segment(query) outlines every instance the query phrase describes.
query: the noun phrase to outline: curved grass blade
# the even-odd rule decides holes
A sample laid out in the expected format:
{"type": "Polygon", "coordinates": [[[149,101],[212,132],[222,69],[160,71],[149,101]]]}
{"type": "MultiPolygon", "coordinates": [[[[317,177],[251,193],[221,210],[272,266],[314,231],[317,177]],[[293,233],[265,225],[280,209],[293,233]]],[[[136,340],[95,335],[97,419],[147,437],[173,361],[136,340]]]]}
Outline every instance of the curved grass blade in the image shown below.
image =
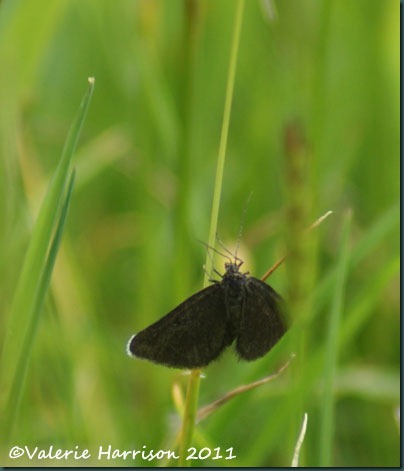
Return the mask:
{"type": "Polygon", "coordinates": [[[0,388],[3,398],[7,398],[14,378],[18,373],[17,365],[21,347],[29,331],[36,295],[39,289],[40,281],[46,262],[47,253],[57,221],[58,214],[66,187],[71,162],[87,112],[94,88],[94,79],[89,79],[89,87],[83,98],[76,118],[71,127],[58,165],[48,187],[47,193],[41,206],[32,234],[24,260],[9,315],[6,324],[6,328],[1,361],[0,378],[0,388]]]}
{"type": "Polygon", "coordinates": [[[29,321],[19,353],[16,368],[6,406],[4,416],[5,414],[3,425],[10,441],[13,428],[21,399],[30,356],[39,323],[40,317],[44,304],[57,254],[60,244],[70,203],[72,191],[74,186],[75,170],[71,175],[65,199],[63,203],[57,227],[50,247],[48,256],[36,290],[35,297],[29,317],[29,321]]]}

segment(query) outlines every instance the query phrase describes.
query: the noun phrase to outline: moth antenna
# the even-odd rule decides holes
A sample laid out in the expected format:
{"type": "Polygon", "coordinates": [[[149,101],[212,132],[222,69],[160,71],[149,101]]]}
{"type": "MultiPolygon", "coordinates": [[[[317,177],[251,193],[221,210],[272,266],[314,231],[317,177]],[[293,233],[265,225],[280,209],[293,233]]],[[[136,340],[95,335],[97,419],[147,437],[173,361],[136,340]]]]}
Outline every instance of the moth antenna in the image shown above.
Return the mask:
{"type": "Polygon", "coordinates": [[[241,217],[239,231],[236,243],[235,254],[235,259],[240,261],[240,260],[237,256],[238,251],[240,246],[243,230],[243,228],[245,221],[247,212],[247,208],[249,204],[252,197],[253,192],[251,191],[248,196],[244,205],[243,211],[241,217]]]}
{"type": "MultiPolygon", "coordinates": [[[[214,267],[214,262],[213,257],[210,251],[208,249],[207,253],[209,258],[211,262],[212,269],[211,273],[209,273],[206,271],[206,267],[204,264],[204,270],[206,274],[209,278],[209,280],[213,278],[213,273],[217,270],[214,267]]],[[[210,248],[209,245],[208,248],[210,248]]]]}
{"type": "Polygon", "coordinates": [[[239,260],[235,253],[231,252],[224,244],[223,242],[219,237],[217,233],[216,234],[216,239],[219,245],[221,246],[224,251],[231,255],[231,258],[227,257],[225,258],[230,258],[228,259],[232,262],[233,258],[236,262],[236,260],[239,260]]]}
{"type": "MultiPolygon", "coordinates": [[[[214,273],[215,273],[221,278],[223,278],[223,276],[217,269],[213,268],[214,273]]],[[[214,279],[213,281],[215,281],[214,279]]]]}
{"type": "Polygon", "coordinates": [[[230,261],[231,263],[236,263],[238,266],[239,267],[245,262],[237,256],[236,253],[231,252],[224,244],[219,237],[217,233],[216,235],[216,238],[218,243],[223,249],[224,250],[231,255],[232,258],[231,259],[227,257],[230,261]]]}
{"type": "MultiPolygon", "coordinates": [[[[203,244],[204,246],[218,254],[223,257],[227,259],[230,263],[232,262],[232,258],[231,258],[227,255],[221,252],[217,249],[204,242],[199,240],[199,242],[203,244]]],[[[213,259],[208,251],[209,256],[212,263],[213,265],[213,259]]],[[[229,253],[232,255],[234,254],[229,253]]]]}
{"type": "MultiPolygon", "coordinates": [[[[206,269],[206,265],[203,265],[203,269],[205,273],[208,277],[210,282],[218,282],[218,280],[213,279],[213,274],[214,273],[215,273],[221,278],[223,278],[223,276],[217,269],[213,268],[212,269],[212,273],[208,273],[206,269]]],[[[213,260],[212,262],[212,266],[213,266],[213,260]]],[[[209,257],[211,257],[210,254],[209,257]]]]}
{"type": "Polygon", "coordinates": [[[203,267],[204,273],[209,277],[207,278],[211,278],[211,274],[208,273],[206,269],[206,265],[204,263],[203,267]]]}

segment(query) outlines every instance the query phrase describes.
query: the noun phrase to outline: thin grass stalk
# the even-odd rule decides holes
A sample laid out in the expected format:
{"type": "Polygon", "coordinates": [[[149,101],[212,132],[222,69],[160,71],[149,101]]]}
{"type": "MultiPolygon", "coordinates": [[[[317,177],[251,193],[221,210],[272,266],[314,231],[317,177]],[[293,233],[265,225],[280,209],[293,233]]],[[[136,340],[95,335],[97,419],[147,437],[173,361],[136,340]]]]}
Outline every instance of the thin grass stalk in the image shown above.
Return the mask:
{"type": "Polygon", "coordinates": [[[73,171],[71,175],[63,205],[56,230],[51,244],[47,260],[42,273],[29,318],[30,323],[27,329],[20,351],[16,370],[5,410],[5,415],[3,424],[4,428],[4,432],[7,431],[8,440],[11,440],[16,419],[24,388],[25,380],[32,348],[37,331],[46,296],[49,286],[56,258],[64,230],[67,215],[71,199],[72,192],[74,184],[75,172],[73,171]]]}
{"type": "Polygon", "coordinates": [[[344,301],[344,296],[347,277],[349,257],[349,240],[351,221],[351,210],[345,216],[342,232],[341,248],[335,287],[327,333],[324,370],[324,385],[322,397],[322,406],[319,448],[319,465],[322,467],[328,467],[332,466],[332,447],[334,435],[335,423],[335,381],[337,372],[338,356],[338,349],[340,330],[340,322],[344,301]]]}
{"type": "MultiPolygon", "coordinates": [[[[229,67],[223,118],[215,181],[208,243],[211,247],[215,247],[217,229],[217,225],[221,195],[228,134],[230,120],[236,69],[240,38],[244,6],[244,0],[238,0],[235,18],[229,67]]],[[[208,286],[209,282],[209,274],[212,270],[212,259],[207,255],[205,267],[206,266],[204,281],[204,287],[208,286]]]]}
{"type": "MultiPolygon", "coordinates": [[[[208,243],[211,247],[215,247],[215,237],[217,230],[217,226],[221,196],[228,134],[231,112],[237,62],[244,6],[244,0],[238,0],[236,10],[228,74],[224,111],[219,149],[212,205],[210,227],[208,243]]],[[[187,389],[187,393],[179,445],[180,458],[179,462],[180,466],[185,466],[190,464],[186,460],[186,451],[191,443],[197,411],[200,382],[200,370],[193,370],[190,376],[187,389]]],[[[209,282],[209,278],[208,273],[212,272],[212,261],[207,254],[205,268],[204,287],[208,286],[209,282]]]]}
{"type": "Polygon", "coordinates": [[[275,379],[280,376],[283,371],[288,367],[294,356],[292,356],[287,362],[274,373],[259,380],[243,385],[237,387],[211,403],[201,408],[198,412],[198,422],[204,419],[228,402],[242,394],[253,389],[260,387],[275,379]]]}
{"type": "Polygon", "coordinates": [[[305,412],[301,429],[296,445],[291,465],[291,467],[299,467],[299,463],[300,451],[303,443],[307,428],[308,415],[305,412]]]}
{"type": "MultiPolygon", "coordinates": [[[[264,281],[275,271],[279,268],[279,267],[286,259],[288,255],[289,254],[286,254],[279,259],[261,276],[261,280],[264,281]]],[[[331,214],[332,214],[332,211],[329,211],[315,221],[311,226],[309,226],[307,230],[309,230],[313,229],[317,227],[331,214]]]]}

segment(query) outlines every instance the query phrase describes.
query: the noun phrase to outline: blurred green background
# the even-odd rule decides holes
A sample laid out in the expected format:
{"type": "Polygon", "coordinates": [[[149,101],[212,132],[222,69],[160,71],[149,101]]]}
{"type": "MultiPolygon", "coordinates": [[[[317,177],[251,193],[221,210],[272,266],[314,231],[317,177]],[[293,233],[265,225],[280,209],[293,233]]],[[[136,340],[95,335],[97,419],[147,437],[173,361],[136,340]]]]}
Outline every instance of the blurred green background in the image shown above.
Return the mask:
{"type": "MultiPolygon", "coordinates": [[[[1,218],[0,347],[5,335],[11,303],[35,218],[90,75],[95,77],[95,91],[75,159],[77,178],[64,238],[53,275],[50,295],[36,336],[12,444],[39,448],[89,449],[95,459],[63,462],[72,466],[159,466],[161,461],[96,460],[99,445],[122,449],[171,449],[180,423],[172,399],[172,382],[187,383],[176,371],[125,356],[125,345],[131,335],[156,320],[201,287],[206,249],[199,241],[207,241],[236,1],[132,0],[3,0],[0,4],[0,157],[1,218]]],[[[352,209],[349,264],[338,337],[339,349],[335,389],[335,433],[332,446],[333,466],[399,466],[399,459],[399,253],[399,1],[303,0],[262,1],[248,0],[245,5],[218,227],[219,237],[233,250],[249,194],[239,255],[257,278],[285,252],[285,238],[290,237],[288,206],[299,193],[304,227],[331,208],[335,213],[313,233],[308,301],[315,311],[305,326],[309,335],[304,363],[311,376],[306,382],[303,408],[309,417],[302,461],[306,466],[319,466],[325,341],[333,294],[335,268],[339,259],[341,229],[346,211],[352,209]],[[303,180],[296,179],[285,139],[290,125],[296,126],[304,149],[303,180]]],[[[236,460],[194,461],[197,466],[289,466],[302,417],[295,415],[287,373],[271,383],[236,398],[199,424],[194,440],[195,447],[233,447],[236,460]]],[[[231,350],[206,369],[201,385],[200,405],[206,404],[232,389],[275,372],[296,350],[292,337],[281,340],[274,352],[253,363],[239,363],[231,350]]],[[[286,298],[294,261],[271,276],[270,284],[286,298]]],[[[56,461],[9,460],[4,445],[2,464],[56,466],[56,461]]]]}

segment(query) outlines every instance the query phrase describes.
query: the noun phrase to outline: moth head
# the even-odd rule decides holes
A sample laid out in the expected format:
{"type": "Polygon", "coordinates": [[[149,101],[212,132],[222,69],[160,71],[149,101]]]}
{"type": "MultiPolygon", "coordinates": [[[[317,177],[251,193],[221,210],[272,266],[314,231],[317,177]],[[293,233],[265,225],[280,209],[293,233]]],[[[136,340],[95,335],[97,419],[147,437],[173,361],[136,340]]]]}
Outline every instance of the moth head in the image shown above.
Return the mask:
{"type": "Polygon", "coordinates": [[[239,270],[241,266],[243,263],[241,260],[237,262],[226,262],[225,265],[225,269],[226,273],[231,274],[239,273],[239,270]]]}

